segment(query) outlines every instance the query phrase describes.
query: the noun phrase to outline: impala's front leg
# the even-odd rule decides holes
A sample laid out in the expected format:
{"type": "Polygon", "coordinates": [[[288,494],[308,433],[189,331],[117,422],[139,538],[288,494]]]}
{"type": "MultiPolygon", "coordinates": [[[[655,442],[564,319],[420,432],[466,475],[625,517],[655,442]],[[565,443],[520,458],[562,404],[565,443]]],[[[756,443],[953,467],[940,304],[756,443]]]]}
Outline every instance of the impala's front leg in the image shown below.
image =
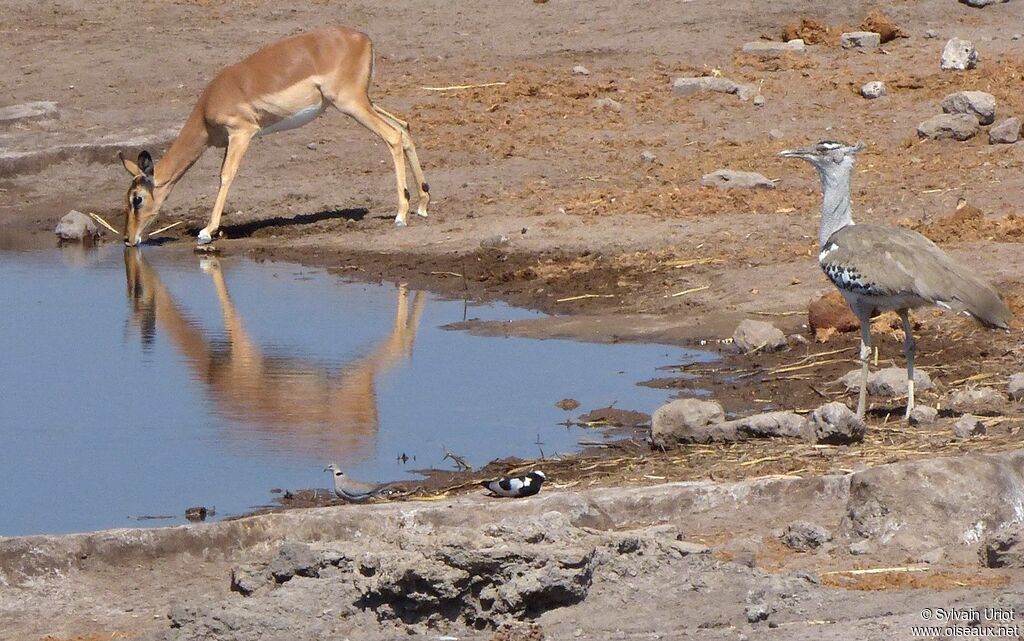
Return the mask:
{"type": "Polygon", "coordinates": [[[229,134],[227,147],[222,167],[219,191],[211,215],[209,224],[199,232],[197,242],[202,245],[212,242],[213,236],[220,227],[220,222],[229,189],[237,173],[242,158],[247,150],[252,138],[259,129],[256,128],[233,131],[229,134]]]}

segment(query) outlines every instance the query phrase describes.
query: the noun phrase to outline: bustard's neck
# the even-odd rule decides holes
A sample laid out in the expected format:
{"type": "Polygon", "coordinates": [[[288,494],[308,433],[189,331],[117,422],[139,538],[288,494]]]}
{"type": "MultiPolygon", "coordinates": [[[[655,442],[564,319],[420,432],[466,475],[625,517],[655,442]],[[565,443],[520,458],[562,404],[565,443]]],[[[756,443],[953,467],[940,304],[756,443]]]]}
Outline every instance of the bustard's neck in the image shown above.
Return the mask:
{"type": "Polygon", "coordinates": [[[851,199],[850,188],[853,163],[843,163],[842,165],[834,166],[824,169],[819,167],[818,172],[821,180],[823,192],[823,200],[819,233],[819,244],[823,247],[829,238],[837,231],[846,226],[854,224],[851,213],[851,199]]]}

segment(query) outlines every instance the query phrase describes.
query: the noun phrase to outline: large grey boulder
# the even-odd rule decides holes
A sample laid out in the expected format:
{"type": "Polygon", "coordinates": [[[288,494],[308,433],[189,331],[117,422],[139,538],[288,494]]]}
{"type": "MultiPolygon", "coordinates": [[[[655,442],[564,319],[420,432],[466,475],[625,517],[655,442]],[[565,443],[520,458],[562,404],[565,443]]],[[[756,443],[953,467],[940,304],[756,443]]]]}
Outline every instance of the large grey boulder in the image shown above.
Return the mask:
{"type": "Polygon", "coordinates": [[[72,210],[62,217],[55,228],[54,233],[63,241],[69,241],[86,242],[94,240],[101,233],[97,224],[92,218],[85,214],[76,210],[72,210]]]}
{"type": "Polygon", "coordinates": [[[806,425],[803,435],[804,439],[812,443],[838,445],[862,442],[866,431],[866,426],[862,420],[844,404],[839,402],[832,402],[819,407],[812,412],[806,425]]]}
{"type": "Polygon", "coordinates": [[[954,37],[947,42],[943,50],[940,62],[940,68],[943,70],[961,70],[974,69],[977,65],[979,58],[978,54],[972,42],[954,37]]]}
{"type": "Polygon", "coordinates": [[[671,442],[663,438],[658,446],[663,447],[680,443],[710,443],[737,442],[756,438],[801,437],[806,429],[806,419],[796,413],[787,411],[775,411],[728,421],[712,421],[702,424],[704,421],[697,421],[683,429],[675,430],[671,442]]]}
{"type": "Polygon", "coordinates": [[[975,116],[980,124],[985,125],[990,124],[995,121],[996,101],[994,95],[980,91],[960,91],[948,95],[944,98],[941,104],[944,113],[967,114],[975,116]]]}
{"type": "Polygon", "coordinates": [[[988,534],[1019,522],[1021,506],[1024,502],[1024,451],[990,455],[967,455],[955,457],[923,459],[875,467],[852,474],[846,512],[840,532],[853,539],[868,539],[891,549],[903,549],[910,555],[922,554],[942,545],[953,562],[975,558],[981,543],[988,534]]]}
{"type": "Polygon", "coordinates": [[[775,183],[761,174],[756,172],[741,171],[728,169],[721,169],[703,176],[701,182],[701,186],[714,187],[721,189],[750,188],[775,189],[775,183]]]}
{"type": "MultiPolygon", "coordinates": [[[[906,369],[898,367],[891,367],[870,372],[868,376],[867,390],[870,395],[884,397],[897,397],[907,395],[908,389],[906,369]]],[[[847,391],[859,390],[861,382],[861,369],[855,369],[850,371],[837,381],[846,386],[847,391]]],[[[914,372],[915,390],[926,390],[932,388],[933,384],[928,373],[916,367],[914,372]]]]}
{"type": "Polygon", "coordinates": [[[739,324],[733,334],[733,342],[742,352],[747,353],[757,350],[762,351],[774,351],[785,348],[788,344],[783,332],[770,323],[750,319],[746,319],[739,324]]]}
{"type": "Polygon", "coordinates": [[[990,128],[989,133],[989,144],[1013,144],[1020,140],[1022,125],[1022,121],[1016,117],[1008,117],[998,124],[990,128]]]}
{"type": "Polygon", "coordinates": [[[935,139],[953,139],[959,141],[965,141],[976,135],[980,128],[979,122],[975,116],[967,114],[938,114],[920,123],[917,128],[918,135],[922,138],[935,139]]]}
{"type": "Polygon", "coordinates": [[[723,77],[703,76],[701,77],[686,77],[674,79],[672,86],[673,94],[677,96],[689,96],[701,92],[710,91],[737,95],[745,101],[758,94],[758,89],[755,85],[739,83],[723,77]]]}
{"type": "Polygon", "coordinates": [[[707,401],[691,398],[673,400],[658,408],[652,416],[651,441],[655,447],[671,447],[680,443],[693,442],[693,433],[704,429],[709,425],[724,422],[724,412],[721,405],[714,401],[707,401]]]}

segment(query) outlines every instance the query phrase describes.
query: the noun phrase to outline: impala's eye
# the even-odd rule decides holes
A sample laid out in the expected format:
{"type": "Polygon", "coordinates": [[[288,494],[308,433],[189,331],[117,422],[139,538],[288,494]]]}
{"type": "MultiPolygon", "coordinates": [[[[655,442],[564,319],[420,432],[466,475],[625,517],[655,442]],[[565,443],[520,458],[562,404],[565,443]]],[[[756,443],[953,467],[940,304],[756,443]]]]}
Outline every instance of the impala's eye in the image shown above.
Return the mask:
{"type": "Polygon", "coordinates": [[[142,206],[143,200],[143,196],[136,194],[131,197],[131,203],[134,209],[138,209],[142,206]]]}

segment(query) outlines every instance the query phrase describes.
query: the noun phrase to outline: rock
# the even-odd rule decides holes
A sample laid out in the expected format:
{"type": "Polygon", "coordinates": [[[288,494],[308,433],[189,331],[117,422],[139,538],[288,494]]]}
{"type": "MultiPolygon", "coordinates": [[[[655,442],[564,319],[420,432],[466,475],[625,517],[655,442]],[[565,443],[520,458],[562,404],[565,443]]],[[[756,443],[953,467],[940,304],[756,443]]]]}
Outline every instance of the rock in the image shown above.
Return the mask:
{"type": "Polygon", "coordinates": [[[778,129],[771,129],[768,133],[769,138],[776,140],[782,139],[784,137],[784,133],[778,129]]]}
{"type": "Polygon", "coordinates": [[[1010,2],[1008,0],[958,0],[963,4],[976,8],[983,8],[993,4],[1010,2]]]}
{"type": "Polygon", "coordinates": [[[88,242],[93,240],[101,234],[99,227],[93,219],[85,214],[76,210],[72,210],[63,216],[55,228],[54,233],[63,241],[73,241],[88,242]]]}
{"type": "Polygon", "coordinates": [[[966,114],[939,114],[928,119],[919,124],[917,129],[918,135],[922,138],[927,138],[936,140],[943,139],[953,139],[959,141],[969,140],[979,132],[979,122],[974,116],[966,114]]]}
{"type": "Polygon", "coordinates": [[[745,354],[756,350],[775,351],[782,349],[788,346],[784,333],[769,322],[746,319],[739,324],[733,334],[733,340],[737,347],[745,354]]]}
{"type": "Polygon", "coordinates": [[[961,70],[974,69],[977,65],[979,58],[978,54],[972,42],[954,37],[947,42],[943,50],[940,62],[940,68],[943,70],[961,70]]]}
{"type": "Polygon", "coordinates": [[[707,187],[715,187],[720,189],[747,188],[775,189],[775,183],[758,173],[725,169],[721,169],[702,176],[701,185],[707,187]]]}
{"type": "Polygon", "coordinates": [[[673,94],[677,96],[686,96],[705,91],[719,92],[736,95],[745,101],[758,94],[758,90],[755,85],[738,83],[728,79],[720,77],[705,76],[703,77],[687,77],[674,79],[672,86],[673,94]]]}
{"type": "Polygon", "coordinates": [[[945,407],[959,413],[990,414],[996,414],[1004,407],[1006,402],[1005,397],[992,387],[977,387],[975,388],[957,390],[949,395],[945,402],[945,407]]]}
{"type": "Polygon", "coordinates": [[[848,552],[852,555],[865,555],[874,553],[876,550],[876,546],[869,540],[865,539],[851,543],[848,547],[848,552]]]}
{"type": "Polygon", "coordinates": [[[757,603],[746,605],[744,611],[747,621],[752,624],[764,621],[768,619],[770,615],[770,608],[765,602],[758,602],[757,603]]]}
{"type": "Polygon", "coordinates": [[[1011,117],[990,128],[989,133],[989,144],[1012,144],[1018,142],[1021,136],[1022,122],[1018,117],[1011,117]]]}
{"type": "Polygon", "coordinates": [[[620,112],[622,108],[622,104],[619,102],[609,97],[604,97],[593,100],[593,107],[608,109],[615,112],[620,112]]]}
{"type": "Polygon", "coordinates": [[[483,249],[489,249],[507,246],[510,242],[510,238],[507,236],[502,234],[498,234],[485,239],[480,242],[480,247],[483,249]]]}
{"type": "Polygon", "coordinates": [[[953,433],[956,438],[962,440],[967,440],[975,436],[985,435],[986,429],[983,423],[978,417],[971,414],[963,414],[953,427],[953,433]]]}
{"type": "Polygon", "coordinates": [[[0,126],[9,125],[13,125],[22,122],[46,119],[59,117],[59,113],[57,109],[57,103],[49,101],[36,101],[32,102],[22,103],[0,108],[0,126]]]}
{"type": "Polygon", "coordinates": [[[859,27],[861,31],[872,32],[878,33],[883,44],[899,38],[908,38],[910,35],[877,7],[870,10],[859,27]]]}
{"type": "Polygon", "coordinates": [[[939,32],[933,29],[928,29],[924,34],[924,38],[929,39],[937,39],[939,36],[939,32]]]}
{"type": "Polygon", "coordinates": [[[589,76],[592,74],[585,66],[579,65],[573,67],[571,72],[573,76],[574,75],[589,76]]]}
{"type": "Polygon", "coordinates": [[[863,441],[866,427],[863,421],[843,403],[837,402],[832,402],[816,408],[811,414],[803,435],[805,440],[817,444],[830,444],[837,445],[853,443],[863,441]]]}
{"type": "Polygon", "coordinates": [[[640,153],[640,161],[644,163],[654,163],[658,157],[650,151],[645,150],[640,153]]]}
{"type": "Polygon", "coordinates": [[[710,422],[704,425],[694,425],[686,429],[675,432],[671,444],[663,441],[661,446],[683,443],[710,443],[737,442],[755,438],[801,437],[806,429],[806,419],[797,414],[787,411],[777,411],[764,413],[730,421],[710,422]]]}
{"type": "MultiPolygon", "coordinates": [[[[904,396],[908,393],[907,376],[906,369],[898,367],[890,367],[871,372],[868,377],[867,390],[870,395],[890,398],[904,396]]],[[[929,374],[919,368],[915,368],[914,374],[915,390],[925,390],[933,388],[929,374]]],[[[859,390],[861,370],[857,369],[849,372],[840,380],[846,384],[848,390],[859,390]]]]}
{"type": "Polygon", "coordinates": [[[954,562],[971,557],[986,534],[1020,521],[1020,505],[1024,499],[1024,452],[1015,451],[991,455],[972,454],[954,457],[939,457],[872,467],[852,474],[841,532],[852,539],[866,538],[886,547],[888,552],[917,556],[939,546],[944,546],[954,562]]]}
{"type": "Polygon", "coordinates": [[[752,104],[757,107],[763,106],[767,102],[764,96],[759,94],[754,97],[752,101],[752,104]]]}
{"type": "Polygon", "coordinates": [[[991,534],[984,540],[980,550],[982,565],[989,568],[1024,568],[1024,543],[1021,526],[1017,524],[999,530],[991,534]]]}
{"type": "Polygon", "coordinates": [[[720,403],[691,398],[673,400],[658,408],[652,416],[651,439],[652,444],[657,447],[670,447],[682,442],[688,442],[692,432],[712,424],[724,422],[724,412],[720,403]]]}
{"type": "Polygon", "coordinates": [[[319,555],[307,545],[302,543],[285,542],[281,546],[277,556],[269,565],[267,569],[268,573],[278,583],[283,583],[295,576],[317,577],[322,564],[319,555]]]}
{"type": "Polygon", "coordinates": [[[786,526],[780,537],[782,543],[791,549],[800,552],[807,552],[818,548],[827,542],[832,540],[833,536],[829,530],[817,524],[805,521],[797,521],[786,526]]]}
{"type": "Polygon", "coordinates": [[[880,46],[881,42],[881,36],[879,33],[862,31],[856,32],[849,32],[841,34],[840,41],[841,46],[846,49],[855,48],[875,48],[880,46]]]}
{"type": "Polygon", "coordinates": [[[742,52],[746,54],[753,55],[762,58],[776,58],[788,53],[802,53],[806,51],[805,42],[801,39],[794,39],[786,42],[768,41],[760,41],[748,42],[742,46],[742,52]]]}
{"type": "Polygon", "coordinates": [[[624,410],[609,406],[593,410],[581,416],[576,420],[580,424],[596,427],[639,427],[651,425],[651,416],[643,412],[624,410]]]}
{"type": "Polygon", "coordinates": [[[261,589],[270,586],[271,582],[269,574],[263,565],[248,564],[233,568],[232,567],[230,587],[231,591],[238,592],[245,596],[249,596],[261,589]]]}
{"type": "Polygon", "coordinates": [[[808,305],[808,327],[818,340],[822,342],[833,332],[849,332],[859,330],[859,320],[839,292],[833,291],[808,305]]]}
{"type": "Polygon", "coordinates": [[[910,412],[909,420],[910,424],[915,426],[920,425],[925,425],[934,423],[938,415],[938,410],[929,406],[915,405],[910,412]]]}
{"type": "Polygon", "coordinates": [[[875,99],[887,94],[887,88],[884,82],[880,81],[871,81],[863,85],[860,90],[862,97],[869,99],[875,99]]]}
{"type": "Polygon", "coordinates": [[[991,124],[995,120],[996,104],[995,97],[989,93],[978,91],[960,91],[946,96],[942,102],[942,108],[945,113],[968,114],[975,116],[980,124],[984,125],[991,124]]]}
{"type": "Polygon", "coordinates": [[[555,403],[555,406],[563,410],[567,411],[571,411],[576,409],[580,406],[580,402],[574,399],[569,398],[565,398],[555,403]]]}
{"type": "Polygon", "coordinates": [[[1024,401],[1024,372],[1020,373],[1016,373],[1010,376],[1008,384],[1008,395],[1011,400],[1016,401],[1024,401]]]}

